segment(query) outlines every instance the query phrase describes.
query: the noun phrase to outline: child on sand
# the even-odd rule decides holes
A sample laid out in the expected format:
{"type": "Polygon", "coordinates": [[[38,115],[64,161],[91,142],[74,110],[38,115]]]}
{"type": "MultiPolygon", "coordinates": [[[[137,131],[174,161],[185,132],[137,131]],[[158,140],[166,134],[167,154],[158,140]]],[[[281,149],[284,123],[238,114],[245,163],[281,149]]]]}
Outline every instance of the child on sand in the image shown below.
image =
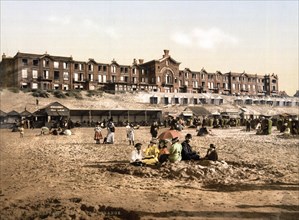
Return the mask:
{"type": "Polygon", "coordinates": [[[210,144],[210,148],[208,150],[206,155],[204,159],[215,161],[216,161],[218,160],[218,156],[215,145],[214,144],[210,144]]]}
{"type": "Polygon", "coordinates": [[[19,129],[21,139],[22,137],[23,139],[24,133],[24,127],[22,125],[19,129]]]}
{"type": "Polygon", "coordinates": [[[96,144],[100,144],[100,141],[103,137],[101,131],[102,130],[99,123],[97,123],[96,127],[94,129],[95,133],[94,134],[94,139],[96,142],[96,144]]]}
{"type": "Polygon", "coordinates": [[[141,148],[142,144],[141,143],[137,143],[134,147],[136,148],[131,152],[130,163],[135,166],[141,166],[143,165],[142,160],[142,153],[141,148]]]}
{"type": "Polygon", "coordinates": [[[158,159],[161,164],[167,161],[168,159],[169,153],[168,146],[167,146],[170,142],[167,140],[161,140],[159,143],[159,150],[160,150],[158,159]]]}

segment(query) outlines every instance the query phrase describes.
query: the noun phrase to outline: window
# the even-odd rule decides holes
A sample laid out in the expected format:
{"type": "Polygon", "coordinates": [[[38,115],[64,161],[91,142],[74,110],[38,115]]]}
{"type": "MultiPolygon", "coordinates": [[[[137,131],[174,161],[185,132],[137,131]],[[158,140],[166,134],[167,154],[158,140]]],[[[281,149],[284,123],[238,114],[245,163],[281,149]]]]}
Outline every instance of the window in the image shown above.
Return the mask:
{"type": "Polygon", "coordinates": [[[78,81],[78,75],[79,77],[78,73],[74,73],[74,81],[78,81]]]}
{"type": "Polygon", "coordinates": [[[23,66],[27,66],[28,64],[28,59],[22,59],[22,62],[23,66]]]}
{"type": "Polygon", "coordinates": [[[136,74],[137,73],[136,68],[133,68],[133,74],[136,74]]]}
{"type": "Polygon", "coordinates": [[[272,91],[275,91],[276,89],[276,87],[274,86],[272,86],[272,91]]]}
{"type": "Polygon", "coordinates": [[[107,71],[107,67],[105,66],[103,66],[103,71],[106,72],[107,71]]]}
{"type": "Polygon", "coordinates": [[[160,83],[160,79],[161,80],[159,75],[157,78],[157,82],[160,83]]]}
{"type": "Polygon", "coordinates": [[[111,80],[112,82],[116,82],[116,76],[111,76],[111,80]]]}
{"type": "Polygon", "coordinates": [[[75,63],[75,66],[74,67],[76,70],[79,69],[79,64],[75,63]]]}
{"type": "Polygon", "coordinates": [[[129,82],[129,77],[127,76],[125,76],[124,79],[125,82],[129,82]]]}
{"type": "Polygon", "coordinates": [[[39,61],[35,59],[34,61],[33,59],[33,66],[38,66],[39,62],[39,61]]]}
{"type": "Polygon", "coordinates": [[[54,80],[59,80],[59,71],[54,71],[54,80]]]}
{"type": "Polygon", "coordinates": [[[106,83],[107,79],[107,76],[105,75],[103,75],[103,81],[102,82],[106,83]]]}
{"type": "Polygon", "coordinates": [[[98,82],[102,82],[102,75],[98,75],[98,82]]]}
{"type": "Polygon", "coordinates": [[[63,90],[69,90],[69,86],[67,85],[63,85],[63,90]]]}
{"type": "Polygon", "coordinates": [[[38,76],[38,71],[36,70],[32,70],[32,78],[37,78],[38,76]]]}
{"type": "Polygon", "coordinates": [[[185,84],[185,86],[188,86],[188,81],[186,79],[185,84]]]}
{"type": "Polygon", "coordinates": [[[98,68],[99,73],[102,69],[102,66],[100,64],[98,67],[98,68]]]}
{"type": "Polygon", "coordinates": [[[68,72],[64,72],[63,75],[64,80],[68,80],[69,79],[69,75],[68,72]]]}
{"type": "Polygon", "coordinates": [[[168,72],[167,74],[166,72],[165,79],[166,84],[171,84],[172,82],[172,77],[171,73],[168,72]]]}
{"type": "Polygon", "coordinates": [[[27,70],[28,69],[22,69],[22,78],[27,78],[28,75],[27,70]]]}
{"type": "Polygon", "coordinates": [[[124,81],[124,77],[122,75],[120,78],[121,83],[122,82],[124,81]]]}
{"type": "Polygon", "coordinates": [[[89,74],[88,77],[89,77],[89,81],[93,81],[93,74],[89,74]]]}
{"type": "Polygon", "coordinates": [[[249,86],[248,84],[248,90],[252,89],[251,88],[250,84],[249,86]]]}
{"type": "Polygon", "coordinates": [[[64,62],[63,63],[63,68],[66,69],[68,68],[68,63],[64,62]]]}
{"type": "Polygon", "coordinates": [[[43,67],[49,67],[49,60],[43,60],[43,67]]]}
{"type": "Polygon", "coordinates": [[[58,61],[54,61],[54,68],[59,68],[59,62],[58,61]]]}
{"type": "Polygon", "coordinates": [[[116,73],[116,68],[113,64],[113,66],[111,66],[111,71],[112,73],[116,73]]]}
{"type": "Polygon", "coordinates": [[[142,75],[144,75],[144,69],[142,69],[141,72],[142,75]]]}
{"type": "Polygon", "coordinates": [[[135,77],[132,78],[133,82],[133,83],[137,83],[137,78],[135,77]]]}
{"type": "Polygon", "coordinates": [[[84,81],[84,74],[82,73],[80,73],[80,81],[84,81]]]}
{"type": "Polygon", "coordinates": [[[49,71],[48,70],[44,70],[43,73],[43,77],[44,79],[48,79],[49,77],[49,71]]]}
{"type": "Polygon", "coordinates": [[[91,64],[88,65],[88,70],[91,71],[93,71],[93,65],[91,64]]]}
{"type": "Polygon", "coordinates": [[[36,83],[32,83],[32,89],[38,89],[38,84],[36,83]]]}
{"type": "Polygon", "coordinates": [[[234,83],[232,84],[232,88],[234,91],[236,87],[234,83]]]}

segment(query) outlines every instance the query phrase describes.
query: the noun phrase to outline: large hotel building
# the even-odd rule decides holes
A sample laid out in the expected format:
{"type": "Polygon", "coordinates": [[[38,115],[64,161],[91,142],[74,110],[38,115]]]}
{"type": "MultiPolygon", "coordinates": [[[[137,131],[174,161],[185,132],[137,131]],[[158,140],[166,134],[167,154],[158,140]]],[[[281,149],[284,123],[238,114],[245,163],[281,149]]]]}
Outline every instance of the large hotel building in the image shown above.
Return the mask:
{"type": "Polygon", "coordinates": [[[69,90],[76,89],[91,90],[100,89],[113,92],[124,91],[152,91],[170,93],[215,93],[227,95],[268,95],[273,96],[278,93],[278,79],[277,75],[271,74],[262,75],[254,74],[229,72],[225,73],[218,71],[210,73],[203,69],[199,71],[194,71],[187,68],[180,70],[180,63],[171,57],[168,50],[164,50],[162,58],[145,62],[141,59],[133,59],[132,65],[123,65],[114,60],[109,63],[102,63],[92,59],[85,61],[78,61],[70,57],[55,56],[47,54],[34,54],[18,52],[14,57],[8,57],[3,53],[0,65],[0,79],[1,87],[16,87],[26,89],[57,90],[69,90]]]}

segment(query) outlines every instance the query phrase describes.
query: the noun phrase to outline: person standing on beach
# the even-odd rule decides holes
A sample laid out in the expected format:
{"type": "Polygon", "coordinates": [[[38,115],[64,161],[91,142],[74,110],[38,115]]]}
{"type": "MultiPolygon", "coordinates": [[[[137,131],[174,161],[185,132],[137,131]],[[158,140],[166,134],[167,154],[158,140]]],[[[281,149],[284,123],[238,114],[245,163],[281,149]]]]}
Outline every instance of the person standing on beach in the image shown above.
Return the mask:
{"type": "Polygon", "coordinates": [[[111,117],[108,122],[107,125],[108,134],[107,132],[106,142],[105,143],[109,144],[113,144],[115,139],[114,135],[115,131],[115,126],[113,122],[113,118],[111,117]]]}
{"type": "Polygon", "coordinates": [[[24,137],[24,127],[22,125],[19,129],[21,139],[22,138],[24,137]]]}
{"type": "Polygon", "coordinates": [[[94,134],[94,139],[96,142],[96,144],[100,144],[100,141],[103,137],[101,131],[102,130],[100,126],[100,123],[97,123],[96,127],[94,129],[95,133],[94,134]]]}
{"type": "Polygon", "coordinates": [[[156,122],[158,121],[154,121],[150,128],[150,131],[152,138],[157,138],[159,127],[158,123],[156,122]]]}
{"type": "Polygon", "coordinates": [[[134,135],[135,137],[134,132],[134,125],[133,124],[129,124],[129,127],[127,131],[127,136],[129,141],[129,145],[131,145],[131,143],[134,147],[134,135]]]}

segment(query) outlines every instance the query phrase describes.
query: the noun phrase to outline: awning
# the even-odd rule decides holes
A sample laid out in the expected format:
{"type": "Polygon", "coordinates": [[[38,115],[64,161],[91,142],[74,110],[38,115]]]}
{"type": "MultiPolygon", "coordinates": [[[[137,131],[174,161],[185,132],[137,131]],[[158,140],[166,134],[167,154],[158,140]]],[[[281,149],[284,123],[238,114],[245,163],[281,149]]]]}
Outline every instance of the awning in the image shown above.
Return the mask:
{"type": "Polygon", "coordinates": [[[193,113],[189,111],[187,112],[182,112],[183,117],[184,116],[187,116],[192,117],[193,115],[193,113]]]}

